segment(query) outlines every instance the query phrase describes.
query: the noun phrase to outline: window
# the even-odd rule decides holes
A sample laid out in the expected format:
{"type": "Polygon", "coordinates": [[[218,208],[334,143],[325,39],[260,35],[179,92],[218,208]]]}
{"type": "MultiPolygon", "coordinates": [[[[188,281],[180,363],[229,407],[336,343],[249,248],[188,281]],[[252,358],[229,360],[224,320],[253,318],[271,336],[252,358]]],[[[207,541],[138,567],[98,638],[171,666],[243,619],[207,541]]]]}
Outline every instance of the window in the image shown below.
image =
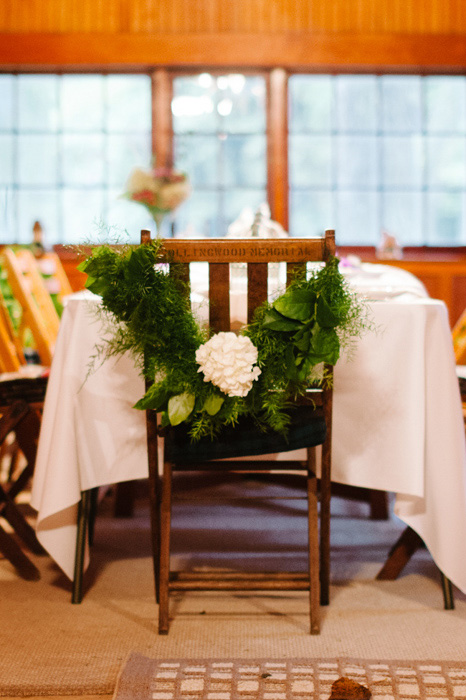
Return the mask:
{"type": "Polygon", "coordinates": [[[294,236],[318,235],[326,228],[336,228],[339,245],[377,245],[382,229],[394,234],[402,245],[466,245],[466,76],[373,75],[290,75],[288,81],[288,138],[281,147],[288,150],[288,172],[280,172],[272,188],[266,179],[277,169],[272,153],[285,136],[274,134],[267,107],[273,103],[266,91],[275,89],[265,74],[215,73],[182,74],[163,70],[171,89],[154,93],[151,74],[0,75],[0,242],[30,242],[33,223],[38,219],[44,227],[46,244],[86,242],[97,232],[100,223],[128,230],[136,241],[139,229],[154,227],[144,207],[120,198],[132,167],[149,167],[153,143],[165,142],[161,151],[172,154],[176,166],[188,172],[194,191],[169,222],[180,235],[223,236],[245,207],[254,210],[270,196],[289,203],[288,230],[294,236]],[[151,117],[154,105],[171,118],[171,131],[159,134],[151,117]],[[278,181],[283,188],[281,193],[272,192],[278,181]]]}
{"type": "Polygon", "coordinates": [[[461,76],[360,76],[294,75],[289,82],[290,231],[297,236],[314,235],[325,228],[336,228],[340,244],[376,245],[382,229],[393,233],[402,245],[464,245],[466,241],[465,197],[466,193],[466,78],[461,76]]]}
{"type": "Polygon", "coordinates": [[[101,75],[0,75],[0,241],[30,242],[34,220],[41,221],[48,245],[61,242],[82,243],[95,233],[100,221],[118,222],[123,228],[127,225],[144,227],[148,220],[140,208],[118,199],[132,165],[150,162],[151,144],[151,81],[149,76],[101,75]]]}
{"type": "Polygon", "coordinates": [[[175,159],[177,166],[189,174],[194,191],[177,216],[177,230],[191,231],[204,236],[225,236],[229,224],[236,219],[245,208],[255,209],[267,199],[266,188],[266,152],[265,81],[262,77],[237,74],[215,76],[206,73],[195,76],[175,78],[172,105],[175,159]]]}

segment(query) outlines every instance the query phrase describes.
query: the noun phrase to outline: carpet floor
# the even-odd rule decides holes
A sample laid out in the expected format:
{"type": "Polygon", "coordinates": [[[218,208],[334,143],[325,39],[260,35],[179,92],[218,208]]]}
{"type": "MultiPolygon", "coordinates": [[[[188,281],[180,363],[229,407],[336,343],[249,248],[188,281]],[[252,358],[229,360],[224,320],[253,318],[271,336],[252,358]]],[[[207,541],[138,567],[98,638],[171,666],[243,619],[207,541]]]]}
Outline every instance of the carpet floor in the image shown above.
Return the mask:
{"type": "MultiPolygon", "coordinates": [[[[147,499],[139,498],[134,518],[118,519],[112,517],[112,495],[101,504],[90,568],[85,577],[85,596],[81,605],[70,605],[70,584],[48,557],[32,557],[41,571],[41,580],[32,583],[19,579],[7,560],[0,560],[0,692],[1,696],[113,694],[119,672],[130,651],[155,659],[326,659],[419,660],[461,662],[466,658],[466,597],[455,590],[456,609],[444,611],[438,571],[426,550],[417,552],[396,582],[375,581],[375,577],[404,525],[394,518],[378,522],[369,520],[367,505],[334,499],[332,519],[332,573],[331,604],[323,610],[321,636],[309,636],[308,597],[302,592],[214,593],[186,593],[177,595],[171,603],[171,626],[168,636],[157,636],[147,499]]],[[[263,506],[212,505],[194,510],[192,506],[174,510],[173,556],[177,568],[222,566],[272,569],[275,563],[292,562],[292,568],[305,567],[305,532],[302,508],[298,501],[276,501],[263,506]]]]}

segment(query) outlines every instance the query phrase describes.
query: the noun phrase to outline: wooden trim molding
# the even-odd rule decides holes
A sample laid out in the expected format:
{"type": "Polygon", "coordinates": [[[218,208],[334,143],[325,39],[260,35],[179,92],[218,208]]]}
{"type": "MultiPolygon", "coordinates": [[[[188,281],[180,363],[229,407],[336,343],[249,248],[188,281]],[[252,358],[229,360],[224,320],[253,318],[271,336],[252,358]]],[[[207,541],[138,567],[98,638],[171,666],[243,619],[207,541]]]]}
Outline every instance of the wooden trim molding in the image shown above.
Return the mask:
{"type": "Polygon", "coordinates": [[[365,71],[383,70],[417,72],[463,71],[466,67],[466,46],[464,34],[401,34],[317,33],[305,31],[290,31],[275,33],[180,33],[166,34],[122,33],[0,33],[0,70],[88,70],[92,68],[131,70],[148,70],[154,66],[206,66],[269,67],[280,65],[285,68],[314,70],[365,71]]]}
{"type": "Polygon", "coordinates": [[[287,78],[286,71],[280,68],[275,68],[270,73],[268,77],[269,84],[267,106],[267,138],[268,200],[271,210],[272,219],[279,222],[288,231],[288,127],[287,123],[288,107],[287,78]]]}

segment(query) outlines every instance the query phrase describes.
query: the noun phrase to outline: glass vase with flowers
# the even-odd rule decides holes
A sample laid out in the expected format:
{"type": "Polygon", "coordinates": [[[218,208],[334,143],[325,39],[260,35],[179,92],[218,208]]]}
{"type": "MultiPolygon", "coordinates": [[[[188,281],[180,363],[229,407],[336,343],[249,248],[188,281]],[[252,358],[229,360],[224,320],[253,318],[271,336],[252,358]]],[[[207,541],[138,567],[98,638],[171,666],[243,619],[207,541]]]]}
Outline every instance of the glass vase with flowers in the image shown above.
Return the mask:
{"type": "Polygon", "coordinates": [[[158,237],[160,236],[161,226],[165,217],[173,212],[191,193],[191,188],[187,174],[172,167],[154,167],[150,169],[134,168],[131,173],[126,184],[126,191],[122,196],[126,199],[142,204],[150,213],[155,223],[158,237]]]}

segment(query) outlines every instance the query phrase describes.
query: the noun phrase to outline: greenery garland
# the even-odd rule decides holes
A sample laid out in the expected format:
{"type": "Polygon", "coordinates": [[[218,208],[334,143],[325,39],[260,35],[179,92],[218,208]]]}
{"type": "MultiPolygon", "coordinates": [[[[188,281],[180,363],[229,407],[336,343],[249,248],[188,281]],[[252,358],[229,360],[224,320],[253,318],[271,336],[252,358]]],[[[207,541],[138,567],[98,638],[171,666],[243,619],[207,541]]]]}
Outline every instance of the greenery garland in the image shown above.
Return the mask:
{"type": "Polygon", "coordinates": [[[286,434],[290,419],[289,410],[296,398],[305,393],[311,382],[323,384],[329,379],[322,367],[337,363],[342,346],[349,347],[368,325],[364,305],[349,288],[338,268],[338,258],[332,258],[327,265],[319,268],[307,280],[305,274],[297,276],[275,301],[265,303],[257,309],[252,323],[241,329],[240,334],[249,338],[257,350],[257,364],[261,372],[245,396],[229,396],[210,381],[206,381],[196,360],[196,352],[210,337],[208,329],[201,326],[191,310],[189,288],[181,279],[167,273],[167,266],[161,263],[162,240],[156,239],[143,246],[98,246],[78,268],[87,274],[86,288],[102,297],[102,308],[115,320],[110,337],[100,350],[106,357],[131,351],[150,386],[134,407],[138,409],[152,409],[162,412],[163,425],[187,422],[192,441],[208,436],[215,438],[224,426],[235,425],[241,415],[249,415],[265,430],[270,429],[286,434]]]}

